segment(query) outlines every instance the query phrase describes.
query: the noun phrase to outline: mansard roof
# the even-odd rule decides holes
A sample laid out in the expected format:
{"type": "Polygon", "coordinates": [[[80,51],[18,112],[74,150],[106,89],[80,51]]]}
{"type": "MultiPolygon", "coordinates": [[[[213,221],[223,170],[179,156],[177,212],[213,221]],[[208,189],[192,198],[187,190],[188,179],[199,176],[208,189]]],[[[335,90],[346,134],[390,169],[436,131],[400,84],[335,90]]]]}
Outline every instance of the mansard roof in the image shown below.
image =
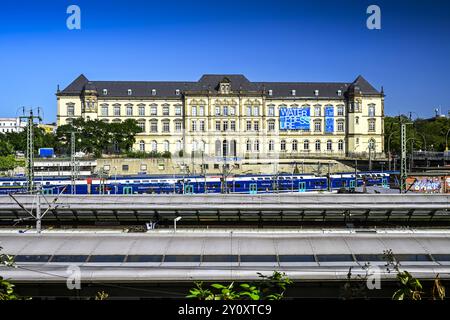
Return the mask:
{"type": "Polygon", "coordinates": [[[381,95],[382,93],[377,90],[365,79],[360,75],[352,82],[251,82],[243,74],[205,74],[197,82],[187,81],[90,81],[82,74],[63,90],[57,93],[57,95],[80,95],[85,90],[97,90],[98,96],[119,97],[135,97],[180,98],[182,93],[209,92],[212,94],[217,94],[219,88],[219,84],[223,82],[230,83],[232,93],[246,92],[250,93],[263,94],[270,98],[324,98],[343,99],[345,93],[349,92],[367,94],[381,95]],[[131,88],[131,95],[128,93],[131,88]],[[295,89],[295,95],[292,93],[295,89]],[[271,93],[269,96],[269,89],[271,93]]]}

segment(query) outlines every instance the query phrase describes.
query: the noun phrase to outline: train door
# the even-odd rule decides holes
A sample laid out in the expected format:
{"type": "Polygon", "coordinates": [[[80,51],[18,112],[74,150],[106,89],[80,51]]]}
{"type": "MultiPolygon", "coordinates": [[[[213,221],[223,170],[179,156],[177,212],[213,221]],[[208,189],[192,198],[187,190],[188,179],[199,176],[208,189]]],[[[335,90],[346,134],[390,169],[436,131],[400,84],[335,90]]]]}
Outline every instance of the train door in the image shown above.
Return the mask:
{"type": "Polygon", "coordinates": [[[127,187],[123,187],[123,194],[132,194],[133,191],[131,186],[125,186],[127,187]]]}
{"type": "Polygon", "coordinates": [[[43,189],[43,194],[45,195],[49,195],[53,194],[53,188],[46,188],[48,189],[43,189]]]}
{"type": "Polygon", "coordinates": [[[355,184],[356,186],[355,181],[355,180],[350,180],[350,189],[355,189],[355,184]]]}
{"type": "Polygon", "coordinates": [[[193,194],[194,192],[193,185],[189,185],[187,183],[184,187],[184,194],[193,194]]]}
{"type": "Polygon", "coordinates": [[[302,181],[300,182],[299,183],[299,192],[305,192],[306,190],[306,182],[302,181]]]}
{"type": "Polygon", "coordinates": [[[387,178],[382,178],[382,185],[384,188],[388,188],[387,178]]]}
{"type": "Polygon", "coordinates": [[[257,184],[255,183],[251,183],[249,187],[250,194],[257,194],[257,184]]]}

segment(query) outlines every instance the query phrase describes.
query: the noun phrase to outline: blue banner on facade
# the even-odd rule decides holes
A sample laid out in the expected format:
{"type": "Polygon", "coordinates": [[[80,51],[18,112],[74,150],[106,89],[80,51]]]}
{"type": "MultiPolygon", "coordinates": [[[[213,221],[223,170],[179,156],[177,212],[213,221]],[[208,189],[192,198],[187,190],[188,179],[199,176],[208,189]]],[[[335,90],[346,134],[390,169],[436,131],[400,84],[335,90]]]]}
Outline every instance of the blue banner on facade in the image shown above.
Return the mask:
{"type": "Polygon", "coordinates": [[[334,132],[334,107],[332,106],[326,106],[325,109],[325,131],[326,133],[330,133],[334,132]]]}
{"type": "Polygon", "coordinates": [[[294,108],[288,108],[284,107],[279,109],[280,113],[280,130],[310,130],[310,107],[294,108]]]}

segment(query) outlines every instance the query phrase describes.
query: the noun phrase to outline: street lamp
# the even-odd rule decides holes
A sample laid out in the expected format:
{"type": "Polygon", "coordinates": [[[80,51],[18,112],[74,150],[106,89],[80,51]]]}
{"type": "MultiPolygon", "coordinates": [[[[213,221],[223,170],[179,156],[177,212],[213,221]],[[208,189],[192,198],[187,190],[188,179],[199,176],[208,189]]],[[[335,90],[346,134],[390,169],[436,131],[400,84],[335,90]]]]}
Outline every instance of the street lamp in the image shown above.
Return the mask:
{"type": "Polygon", "coordinates": [[[178,217],[174,219],[174,232],[176,232],[177,222],[181,220],[182,218],[183,217],[179,216],[178,217]]]}

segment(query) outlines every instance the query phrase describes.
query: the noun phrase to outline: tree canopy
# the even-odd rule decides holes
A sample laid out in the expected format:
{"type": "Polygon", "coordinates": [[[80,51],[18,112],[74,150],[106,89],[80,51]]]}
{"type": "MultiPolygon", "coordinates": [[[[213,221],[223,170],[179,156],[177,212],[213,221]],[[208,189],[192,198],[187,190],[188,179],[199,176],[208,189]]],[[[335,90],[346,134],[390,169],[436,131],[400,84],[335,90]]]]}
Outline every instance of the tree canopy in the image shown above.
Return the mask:
{"type": "Polygon", "coordinates": [[[440,151],[444,151],[446,146],[446,135],[450,127],[450,119],[442,117],[442,118],[423,119],[419,118],[415,120],[411,120],[404,115],[396,117],[385,117],[384,123],[385,131],[385,149],[387,153],[390,147],[391,154],[400,154],[400,122],[410,123],[412,124],[406,126],[407,139],[412,138],[407,144],[407,148],[410,149],[412,141],[414,150],[440,151]]]}

